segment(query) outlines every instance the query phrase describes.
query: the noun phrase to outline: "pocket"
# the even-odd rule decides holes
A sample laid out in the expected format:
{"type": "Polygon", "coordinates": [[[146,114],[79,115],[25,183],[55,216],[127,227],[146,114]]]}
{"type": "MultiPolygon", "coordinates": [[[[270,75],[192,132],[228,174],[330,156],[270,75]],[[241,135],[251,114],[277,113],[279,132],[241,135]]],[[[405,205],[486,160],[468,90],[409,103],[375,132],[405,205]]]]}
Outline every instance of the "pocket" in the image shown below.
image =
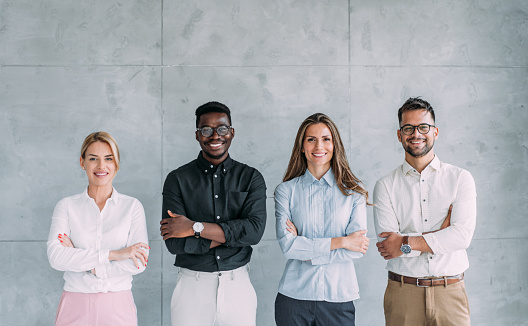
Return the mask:
{"type": "Polygon", "coordinates": [[[66,293],[64,290],[61,296],[57,310],[55,322],[56,326],[57,325],[59,320],[60,320],[63,314],[64,309],[63,309],[65,298],[66,293]]]}
{"type": "Polygon", "coordinates": [[[239,219],[242,212],[242,210],[245,200],[247,196],[248,192],[229,192],[228,197],[228,214],[231,219],[239,219]]]}

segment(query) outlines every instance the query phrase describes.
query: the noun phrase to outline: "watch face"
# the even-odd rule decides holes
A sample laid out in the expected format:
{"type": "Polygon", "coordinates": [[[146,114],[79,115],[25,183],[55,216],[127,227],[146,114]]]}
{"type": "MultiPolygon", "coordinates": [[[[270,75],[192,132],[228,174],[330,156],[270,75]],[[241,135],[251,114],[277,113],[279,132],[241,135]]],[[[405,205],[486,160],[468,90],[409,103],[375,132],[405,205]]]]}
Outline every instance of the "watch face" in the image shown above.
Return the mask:
{"type": "Polygon", "coordinates": [[[404,254],[408,254],[411,253],[411,248],[409,244],[403,244],[400,249],[401,249],[401,250],[404,254]]]}
{"type": "Polygon", "coordinates": [[[201,232],[204,228],[203,224],[199,222],[195,222],[193,225],[193,230],[196,232],[201,232]]]}

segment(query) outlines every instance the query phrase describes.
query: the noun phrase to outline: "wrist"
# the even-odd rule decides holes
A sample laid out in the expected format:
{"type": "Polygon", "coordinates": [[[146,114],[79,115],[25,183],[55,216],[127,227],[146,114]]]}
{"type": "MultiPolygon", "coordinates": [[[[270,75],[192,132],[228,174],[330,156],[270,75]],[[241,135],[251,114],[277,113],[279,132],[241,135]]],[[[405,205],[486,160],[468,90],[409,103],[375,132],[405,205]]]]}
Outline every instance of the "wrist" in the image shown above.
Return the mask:
{"type": "Polygon", "coordinates": [[[344,247],[343,243],[344,237],[334,237],[336,238],[331,238],[331,245],[330,250],[334,250],[339,249],[344,247]]]}

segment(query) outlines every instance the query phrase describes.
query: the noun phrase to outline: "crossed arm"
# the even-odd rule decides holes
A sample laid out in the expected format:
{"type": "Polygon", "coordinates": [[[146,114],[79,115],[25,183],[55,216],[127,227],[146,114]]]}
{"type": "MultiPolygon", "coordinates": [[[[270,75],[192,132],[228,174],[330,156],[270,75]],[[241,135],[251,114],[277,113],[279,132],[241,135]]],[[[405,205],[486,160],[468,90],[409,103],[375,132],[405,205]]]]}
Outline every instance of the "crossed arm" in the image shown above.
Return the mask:
{"type": "MultiPolygon", "coordinates": [[[[400,220],[402,216],[398,217],[393,203],[394,198],[390,196],[386,186],[383,182],[377,181],[374,191],[374,220],[378,236],[385,239],[377,244],[378,250],[385,259],[390,259],[402,256],[407,257],[417,256],[424,252],[435,254],[444,254],[467,248],[471,242],[476,222],[476,193],[474,180],[469,172],[464,170],[458,176],[453,185],[455,196],[440,228],[431,232],[400,234],[400,220]],[[400,249],[404,235],[409,235],[409,243],[413,251],[409,254],[403,255],[400,249]]],[[[401,211],[397,214],[406,214],[401,211]]]]}

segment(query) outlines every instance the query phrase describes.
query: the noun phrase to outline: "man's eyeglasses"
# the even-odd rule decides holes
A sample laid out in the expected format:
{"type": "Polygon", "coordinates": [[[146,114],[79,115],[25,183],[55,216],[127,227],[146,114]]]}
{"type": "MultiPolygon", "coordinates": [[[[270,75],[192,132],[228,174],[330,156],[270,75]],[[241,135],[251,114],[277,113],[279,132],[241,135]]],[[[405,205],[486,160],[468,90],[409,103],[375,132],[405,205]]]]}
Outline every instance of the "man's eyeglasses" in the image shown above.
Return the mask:
{"type": "Polygon", "coordinates": [[[424,123],[417,126],[415,126],[408,124],[401,127],[400,130],[406,135],[410,135],[414,134],[416,128],[417,128],[419,133],[422,134],[427,134],[430,130],[431,127],[436,127],[433,125],[431,125],[424,123]]]}
{"type": "Polygon", "coordinates": [[[215,130],[218,135],[219,136],[223,136],[227,135],[230,129],[232,129],[232,126],[228,126],[222,125],[215,128],[209,127],[197,128],[196,131],[200,131],[202,136],[205,137],[211,137],[213,134],[215,130]]]}

